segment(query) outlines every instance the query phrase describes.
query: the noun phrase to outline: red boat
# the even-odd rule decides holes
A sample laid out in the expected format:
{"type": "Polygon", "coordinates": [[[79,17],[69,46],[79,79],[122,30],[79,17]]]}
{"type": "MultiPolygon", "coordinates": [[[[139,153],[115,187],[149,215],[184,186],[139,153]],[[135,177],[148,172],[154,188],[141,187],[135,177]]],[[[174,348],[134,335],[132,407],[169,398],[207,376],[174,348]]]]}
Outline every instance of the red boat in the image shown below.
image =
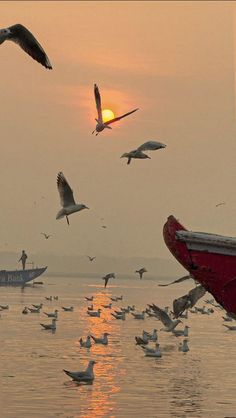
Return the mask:
{"type": "Polygon", "coordinates": [[[207,233],[189,231],[183,226],[179,222],[174,216],[169,216],[163,228],[163,234],[166,245],[174,256],[191,275],[195,279],[205,287],[225,309],[227,312],[236,314],[236,238],[207,233]]]}

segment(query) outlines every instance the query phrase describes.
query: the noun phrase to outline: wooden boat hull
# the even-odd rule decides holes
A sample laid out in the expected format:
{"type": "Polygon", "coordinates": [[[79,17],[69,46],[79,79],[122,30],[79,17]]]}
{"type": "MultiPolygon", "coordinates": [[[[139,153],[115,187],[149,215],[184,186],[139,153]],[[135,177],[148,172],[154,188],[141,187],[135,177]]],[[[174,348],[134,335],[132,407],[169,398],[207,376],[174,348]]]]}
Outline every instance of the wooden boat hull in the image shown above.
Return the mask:
{"type": "Polygon", "coordinates": [[[7,285],[11,285],[15,286],[18,285],[22,286],[26,283],[38,277],[46,271],[47,267],[41,267],[43,268],[39,268],[24,270],[16,270],[12,271],[2,270],[0,272],[0,286],[2,285],[6,286],[7,285]]]}
{"type": "MultiPolygon", "coordinates": [[[[179,239],[177,231],[188,231],[174,216],[169,216],[163,228],[164,241],[171,252],[184,268],[186,268],[192,276],[194,278],[205,287],[226,310],[228,312],[236,314],[236,253],[233,248],[227,248],[227,244],[222,243],[222,248],[216,246],[212,240],[213,244],[194,245],[192,242],[190,244],[179,239]]],[[[233,239],[219,236],[225,242],[229,240],[233,241],[233,239]]],[[[211,237],[218,237],[213,235],[211,237]]]]}

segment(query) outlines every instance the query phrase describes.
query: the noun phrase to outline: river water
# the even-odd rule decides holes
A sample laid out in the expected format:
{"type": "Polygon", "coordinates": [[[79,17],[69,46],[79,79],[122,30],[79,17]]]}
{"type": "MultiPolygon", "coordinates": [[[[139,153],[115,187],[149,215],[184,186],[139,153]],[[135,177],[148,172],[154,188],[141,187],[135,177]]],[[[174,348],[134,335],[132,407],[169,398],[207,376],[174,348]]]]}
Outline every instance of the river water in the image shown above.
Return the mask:
{"type": "MultiPolygon", "coordinates": [[[[0,304],[9,304],[9,310],[2,311],[0,320],[1,334],[0,346],[1,366],[0,375],[1,385],[0,397],[1,407],[0,418],[58,417],[65,418],[127,418],[131,417],[154,418],[236,417],[235,379],[236,333],[223,328],[222,311],[216,309],[212,315],[189,314],[189,318],[182,321],[190,326],[189,339],[190,352],[186,353],[178,352],[178,345],[181,339],[163,331],[159,331],[159,341],[163,356],[159,359],[145,357],[141,348],[135,344],[135,336],[141,335],[143,329],[151,332],[155,327],[159,330],[163,325],[154,318],[148,317],[144,320],[135,320],[131,314],[127,314],[125,322],[117,320],[110,315],[111,310],[102,308],[101,318],[91,318],[86,314],[88,304],[84,297],[94,295],[94,307],[99,308],[103,304],[109,303],[112,295],[123,295],[123,302],[113,302],[113,308],[135,304],[138,311],[142,311],[148,303],[154,302],[161,307],[172,304],[173,299],[182,295],[195,285],[191,281],[163,288],[158,286],[158,280],[120,279],[109,280],[108,289],[104,289],[100,279],[88,278],[80,279],[43,276],[44,286],[19,288],[13,287],[1,287],[0,304]],[[75,371],[84,369],[90,359],[96,360],[95,379],[93,385],[79,385],[73,382],[64,374],[63,369],[75,371]],[[79,347],[78,339],[90,333],[99,336],[104,332],[109,332],[109,346],[93,345],[90,350],[79,347]],[[56,333],[41,329],[40,323],[51,322],[42,311],[51,312],[55,309],[59,310],[56,333]],[[23,307],[41,303],[44,304],[40,314],[22,314],[23,307]],[[74,312],[64,312],[60,306],[74,306],[74,312]],[[44,296],[57,295],[59,300],[47,301],[44,296]]],[[[212,296],[208,295],[197,303],[199,307],[204,305],[204,299],[212,296]]]]}

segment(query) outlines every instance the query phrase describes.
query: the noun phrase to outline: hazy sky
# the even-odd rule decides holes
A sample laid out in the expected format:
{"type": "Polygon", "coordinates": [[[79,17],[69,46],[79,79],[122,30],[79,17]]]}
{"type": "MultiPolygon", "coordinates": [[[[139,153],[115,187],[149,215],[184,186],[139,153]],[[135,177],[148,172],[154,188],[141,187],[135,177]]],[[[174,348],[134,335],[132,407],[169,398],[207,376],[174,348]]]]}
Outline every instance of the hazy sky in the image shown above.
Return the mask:
{"type": "Polygon", "coordinates": [[[162,228],[168,215],[173,214],[190,229],[236,236],[235,164],[236,160],[234,60],[235,51],[234,2],[68,2],[24,2],[4,2],[0,4],[1,28],[20,23],[30,29],[45,49],[54,68],[50,72],[28,56],[14,43],[6,42],[0,46],[1,64],[0,90],[1,94],[0,122],[1,130],[1,197],[0,250],[20,251],[23,247],[29,254],[44,251],[63,254],[99,254],[127,256],[156,256],[172,258],[163,241],[162,228]],[[60,206],[55,177],[62,170],[74,191],[75,199],[91,208],[70,216],[70,228],[65,220],[55,221],[60,206]],[[96,111],[92,85],[97,82],[102,95],[103,108],[111,108],[117,116],[139,106],[139,111],[95,137],[90,134],[95,126],[96,111]],[[167,149],[150,153],[151,160],[135,160],[128,167],[125,159],[120,159],[121,154],[135,148],[146,140],[156,140],[167,144],[167,149]],[[45,240],[39,232],[53,233],[53,239],[45,240]],[[214,207],[220,201],[226,201],[226,206],[214,207]],[[100,228],[104,222],[108,229],[100,228]]]}

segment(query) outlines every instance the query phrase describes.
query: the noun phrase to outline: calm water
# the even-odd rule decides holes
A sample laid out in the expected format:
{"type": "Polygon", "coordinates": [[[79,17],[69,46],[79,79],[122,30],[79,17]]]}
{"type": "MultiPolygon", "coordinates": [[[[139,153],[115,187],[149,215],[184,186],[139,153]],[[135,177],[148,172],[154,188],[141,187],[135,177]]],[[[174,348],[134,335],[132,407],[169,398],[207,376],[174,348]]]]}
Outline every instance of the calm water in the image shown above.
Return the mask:
{"type": "MultiPolygon", "coordinates": [[[[142,349],[135,345],[134,337],[141,334],[143,329],[151,332],[155,327],[161,329],[161,323],[153,318],[147,318],[143,321],[134,319],[130,313],[125,321],[119,321],[110,316],[110,310],[104,308],[100,319],[87,317],[84,296],[94,295],[94,307],[109,303],[110,295],[124,295],[123,302],[113,302],[113,307],[126,306],[133,303],[141,311],[148,303],[154,302],[163,307],[170,304],[174,298],[183,294],[193,286],[192,281],[165,288],[158,287],[156,282],[151,280],[133,280],[115,279],[105,292],[98,279],[50,278],[43,277],[45,286],[36,288],[28,287],[23,290],[16,288],[0,288],[1,295],[0,304],[10,304],[10,311],[2,311],[0,320],[1,334],[0,348],[1,362],[1,408],[0,417],[24,418],[28,417],[113,418],[140,417],[144,418],[167,417],[181,418],[210,417],[236,417],[235,381],[236,333],[228,331],[222,325],[222,312],[215,310],[213,315],[189,314],[189,319],[183,321],[191,326],[189,338],[190,353],[178,352],[178,344],[181,339],[164,332],[159,332],[159,340],[163,353],[162,359],[145,358],[142,349]],[[94,385],[76,385],[62,372],[63,368],[74,371],[84,369],[89,359],[96,359],[94,385]],[[89,352],[79,346],[78,341],[81,336],[85,337],[90,332],[96,336],[108,331],[111,335],[108,346],[93,345],[89,352]],[[56,334],[42,330],[39,323],[51,322],[42,311],[49,312],[59,308],[59,315],[56,334]],[[44,303],[41,314],[21,314],[24,305],[44,303]],[[59,295],[59,301],[46,301],[44,296],[59,295]],[[63,312],[61,306],[74,306],[74,312],[63,312]]],[[[200,301],[197,306],[203,306],[204,302],[200,301]]]]}

